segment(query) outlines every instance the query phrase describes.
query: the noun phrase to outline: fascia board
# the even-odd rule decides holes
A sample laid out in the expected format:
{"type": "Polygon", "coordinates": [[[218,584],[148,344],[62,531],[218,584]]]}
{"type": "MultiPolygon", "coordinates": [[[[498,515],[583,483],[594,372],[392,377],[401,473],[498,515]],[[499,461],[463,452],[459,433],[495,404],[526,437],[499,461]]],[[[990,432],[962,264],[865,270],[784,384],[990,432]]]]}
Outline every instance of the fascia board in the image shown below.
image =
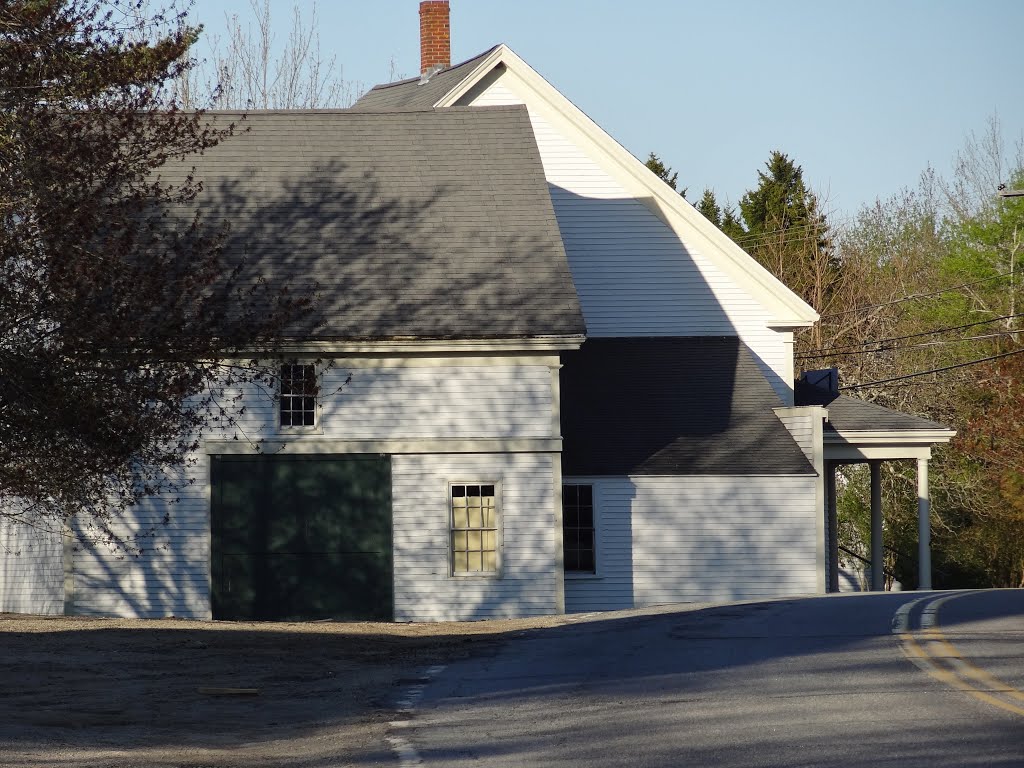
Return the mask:
{"type": "Polygon", "coordinates": [[[721,255],[717,265],[776,316],[768,325],[778,328],[810,327],[819,317],[817,312],[710,222],[680,195],[676,193],[565,96],[550,84],[507,46],[502,43],[454,88],[435,104],[434,109],[452,106],[500,62],[538,97],[545,106],[570,124],[619,167],[640,191],[638,197],[642,202],[655,201],[667,224],[678,232],[683,224],[710,246],[708,253],[721,255]]]}
{"type": "Polygon", "coordinates": [[[831,444],[876,445],[912,445],[918,445],[942,443],[948,443],[956,434],[956,430],[887,430],[859,431],[849,430],[843,431],[835,430],[824,435],[824,442],[831,444]]]}
{"type": "Polygon", "coordinates": [[[267,349],[251,349],[251,354],[300,354],[305,353],[328,354],[413,354],[436,353],[492,353],[507,354],[516,352],[535,353],[578,349],[586,338],[581,335],[516,338],[466,339],[422,339],[356,340],[285,340],[267,349]]]}

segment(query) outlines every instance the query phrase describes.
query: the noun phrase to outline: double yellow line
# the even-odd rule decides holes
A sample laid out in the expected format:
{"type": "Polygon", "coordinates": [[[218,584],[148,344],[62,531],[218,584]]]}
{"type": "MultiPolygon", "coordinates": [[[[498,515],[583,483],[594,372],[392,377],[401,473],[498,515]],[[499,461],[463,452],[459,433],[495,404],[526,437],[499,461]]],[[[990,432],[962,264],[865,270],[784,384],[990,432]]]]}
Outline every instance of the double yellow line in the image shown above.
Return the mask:
{"type": "Polygon", "coordinates": [[[934,678],[981,701],[1024,717],[1024,693],[968,661],[940,630],[938,619],[939,609],[947,602],[972,593],[957,593],[927,596],[904,604],[895,614],[892,623],[892,630],[907,658],[934,678]],[[921,603],[925,603],[921,612],[918,631],[911,628],[911,611],[921,603]]]}

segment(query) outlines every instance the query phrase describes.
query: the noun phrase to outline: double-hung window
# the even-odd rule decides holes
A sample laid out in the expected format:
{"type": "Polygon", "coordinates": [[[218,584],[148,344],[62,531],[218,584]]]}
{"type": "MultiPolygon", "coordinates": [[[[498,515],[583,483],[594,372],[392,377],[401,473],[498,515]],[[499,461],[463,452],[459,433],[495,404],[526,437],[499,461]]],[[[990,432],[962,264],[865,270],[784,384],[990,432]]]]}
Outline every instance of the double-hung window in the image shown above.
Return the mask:
{"type": "Polygon", "coordinates": [[[279,425],[286,428],[316,427],[316,408],[318,385],[315,364],[282,364],[280,371],[279,425]]]}
{"type": "Polygon", "coordinates": [[[565,484],[562,489],[563,551],[564,571],[568,573],[596,574],[595,528],[593,486],[588,484],[565,484]]]}
{"type": "Polygon", "coordinates": [[[499,565],[498,550],[498,510],[495,484],[451,484],[450,489],[450,520],[452,575],[497,575],[499,565]]]}

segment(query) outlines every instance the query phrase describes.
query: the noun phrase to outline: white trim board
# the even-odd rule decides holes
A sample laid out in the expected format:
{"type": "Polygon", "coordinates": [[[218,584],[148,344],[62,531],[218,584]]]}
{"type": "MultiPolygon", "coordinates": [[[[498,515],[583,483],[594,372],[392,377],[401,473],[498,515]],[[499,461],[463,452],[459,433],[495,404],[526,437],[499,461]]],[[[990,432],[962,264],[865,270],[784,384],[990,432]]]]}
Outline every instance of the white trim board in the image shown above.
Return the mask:
{"type": "Polygon", "coordinates": [[[680,195],[675,192],[509,48],[501,43],[477,65],[465,78],[434,104],[434,109],[453,106],[496,67],[502,64],[533,99],[528,105],[539,109],[562,125],[571,128],[582,146],[589,145],[599,155],[613,162],[621,173],[616,174],[639,201],[647,205],[675,230],[683,225],[708,245],[707,252],[719,267],[775,316],[767,325],[773,328],[794,328],[811,326],[819,317],[812,308],[710,222],[680,195]]]}

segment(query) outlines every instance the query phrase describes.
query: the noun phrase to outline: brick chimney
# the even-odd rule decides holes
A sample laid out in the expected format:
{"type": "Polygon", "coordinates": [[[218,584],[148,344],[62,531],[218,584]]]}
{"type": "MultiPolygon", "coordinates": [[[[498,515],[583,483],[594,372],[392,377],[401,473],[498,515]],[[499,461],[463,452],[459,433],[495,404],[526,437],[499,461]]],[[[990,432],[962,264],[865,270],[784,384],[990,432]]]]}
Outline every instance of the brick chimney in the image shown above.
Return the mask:
{"type": "Polygon", "coordinates": [[[451,62],[450,41],[449,0],[423,0],[420,4],[421,76],[442,69],[450,67],[451,62]]]}

